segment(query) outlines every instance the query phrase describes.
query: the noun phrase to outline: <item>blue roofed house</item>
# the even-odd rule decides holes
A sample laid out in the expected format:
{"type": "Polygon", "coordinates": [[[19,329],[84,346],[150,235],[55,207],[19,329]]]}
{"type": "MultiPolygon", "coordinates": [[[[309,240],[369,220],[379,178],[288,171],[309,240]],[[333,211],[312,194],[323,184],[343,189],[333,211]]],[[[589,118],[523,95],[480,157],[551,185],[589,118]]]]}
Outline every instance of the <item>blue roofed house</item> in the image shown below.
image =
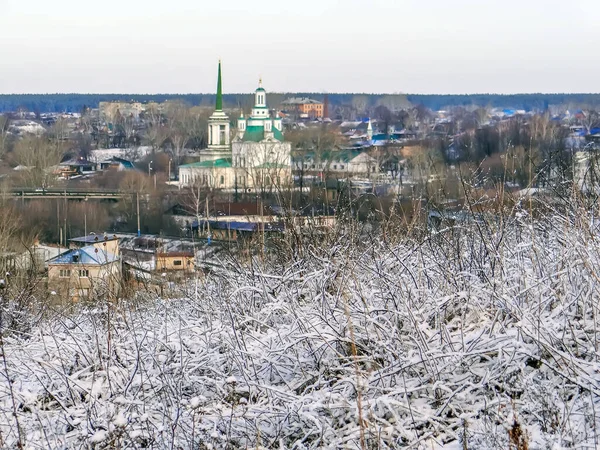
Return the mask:
{"type": "Polygon", "coordinates": [[[121,266],[121,258],[118,251],[114,252],[114,248],[104,240],[99,240],[98,242],[78,248],[71,249],[48,261],[48,284],[49,290],[56,292],[60,299],[78,301],[84,299],[101,298],[109,300],[115,298],[119,291],[122,273],[121,266]]]}
{"type": "Polygon", "coordinates": [[[120,171],[131,170],[135,170],[135,166],[131,161],[113,156],[113,157],[100,162],[100,170],[115,170],[120,171]]]}

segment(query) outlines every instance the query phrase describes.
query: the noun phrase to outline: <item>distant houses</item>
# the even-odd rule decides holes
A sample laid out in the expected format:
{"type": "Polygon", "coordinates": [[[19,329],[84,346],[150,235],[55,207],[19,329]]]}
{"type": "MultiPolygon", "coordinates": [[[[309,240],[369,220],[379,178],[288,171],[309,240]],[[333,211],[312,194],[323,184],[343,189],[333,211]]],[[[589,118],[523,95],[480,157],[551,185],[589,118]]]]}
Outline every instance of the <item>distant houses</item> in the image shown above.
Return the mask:
{"type": "Polygon", "coordinates": [[[80,157],[66,160],[59,164],[55,173],[60,178],[65,179],[69,179],[86,176],[93,176],[100,172],[111,170],[121,171],[136,170],[135,166],[132,162],[122,158],[114,157],[97,162],[91,161],[80,157]]]}

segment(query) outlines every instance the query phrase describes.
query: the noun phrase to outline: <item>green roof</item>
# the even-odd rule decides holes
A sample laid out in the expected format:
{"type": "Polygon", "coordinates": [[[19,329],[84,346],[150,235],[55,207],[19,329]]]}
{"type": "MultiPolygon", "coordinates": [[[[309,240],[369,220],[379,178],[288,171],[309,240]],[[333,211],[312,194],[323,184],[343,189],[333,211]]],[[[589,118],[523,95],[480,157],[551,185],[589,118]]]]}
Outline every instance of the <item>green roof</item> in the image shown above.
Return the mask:
{"type": "MultiPolygon", "coordinates": [[[[248,126],[245,132],[242,141],[258,142],[264,140],[264,128],[261,126],[248,126]]],[[[279,141],[283,141],[283,135],[281,131],[273,127],[272,129],[275,140],[276,139],[279,141]]]]}
{"type": "Polygon", "coordinates": [[[214,160],[209,161],[205,161],[192,163],[179,166],[181,168],[225,168],[232,167],[231,159],[225,158],[214,160]]]}

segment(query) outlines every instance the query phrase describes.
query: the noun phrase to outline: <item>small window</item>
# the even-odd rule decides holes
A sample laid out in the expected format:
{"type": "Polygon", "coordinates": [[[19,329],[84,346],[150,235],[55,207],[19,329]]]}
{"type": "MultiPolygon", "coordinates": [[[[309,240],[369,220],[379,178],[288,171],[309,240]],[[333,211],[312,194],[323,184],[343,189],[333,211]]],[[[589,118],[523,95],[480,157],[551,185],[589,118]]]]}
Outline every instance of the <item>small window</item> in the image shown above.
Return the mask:
{"type": "Polygon", "coordinates": [[[182,265],[182,261],[180,260],[175,260],[173,263],[174,266],[180,266],[182,265]]]}
{"type": "Polygon", "coordinates": [[[80,269],[79,272],[79,277],[82,278],[88,278],[89,276],[89,270],[85,269],[80,269]]]}
{"type": "Polygon", "coordinates": [[[343,170],[344,169],[344,165],[340,165],[340,169],[343,170]]]}
{"type": "Polygon", "coordinates": [[[333,167],[334,170],[337,170],[337,165],[334,164],[333,167]]]}
{"type": "Polygon", "coordinates": [[[220,177],[220,184],[223,185],[224,183],[224,177],[222,174],[220,177]]]}
{"type": "Polygon", "coordinates": [[[62,278],[69,278],[71,274],[71,271],[67,269],[61,269],[59,272],[59,276],[62,278]]]}
{"type": "Polygon", "coordinates": [[[311,168],[314,169],[315,167],[314,163],[312,166],[311,164],[311,168]]]}

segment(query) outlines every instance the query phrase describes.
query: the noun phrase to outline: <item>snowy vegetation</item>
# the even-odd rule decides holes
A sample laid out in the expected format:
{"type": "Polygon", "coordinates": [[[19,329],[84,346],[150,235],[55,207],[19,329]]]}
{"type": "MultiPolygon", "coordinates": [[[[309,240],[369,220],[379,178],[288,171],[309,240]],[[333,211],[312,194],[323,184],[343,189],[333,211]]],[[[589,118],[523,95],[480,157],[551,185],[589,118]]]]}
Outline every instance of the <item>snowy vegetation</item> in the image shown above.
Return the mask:
{"type": "Polygon", "coordinates": [[[536,221],[526,215],[498,223],[477,223],[391,240],[389,235],[363,239],[341,234],[329,244],[305,248],[303,255],[286,264],[226,262],[227,268],[191,282],[174,301],[142,294],[134,301],[77,307],[69,311],[46,311],[43,318],[34,320],[32,315],[3,322],[0,367],[0,445],[6,448],[254,448],[293,449],[339,448],[506,449],[597,448],[600,406],[598,318],[600,247],[593,224],[568,214],[536,221]]]}

